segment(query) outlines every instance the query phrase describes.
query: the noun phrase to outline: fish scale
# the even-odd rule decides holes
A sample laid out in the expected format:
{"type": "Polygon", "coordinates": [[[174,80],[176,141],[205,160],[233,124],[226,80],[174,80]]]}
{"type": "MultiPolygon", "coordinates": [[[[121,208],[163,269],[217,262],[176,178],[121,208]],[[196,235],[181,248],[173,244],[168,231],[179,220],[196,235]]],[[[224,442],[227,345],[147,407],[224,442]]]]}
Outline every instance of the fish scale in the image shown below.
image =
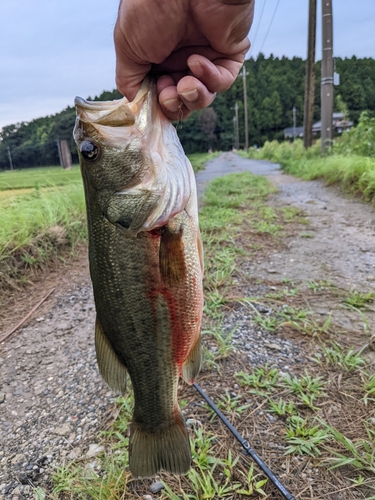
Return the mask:
{"type": "Polygon", "coordinates": [[[154,82],[146,81],[132,103],[124,99],[100,104],[76,98],[77,117],[74,135],[78,148],[85,193],[88,224],[90,269],[97,315],[95,337],[97,360],[101,374],[111,388],[124,392],[126,385],[126,373],[130,375],[135,401],[130,433],[129,466],[134,476],[148,477],[162,469],[174,473],[187,473],[191,460],[188,433],[178,405],[177,390],[180,375],[191,384],[199,371],[201,354],[200,331],[203,303],[202,279],[203,257],[199,230],[195,180],[191,165],[184,154],[174,128],[159,109],[154,82]]]}

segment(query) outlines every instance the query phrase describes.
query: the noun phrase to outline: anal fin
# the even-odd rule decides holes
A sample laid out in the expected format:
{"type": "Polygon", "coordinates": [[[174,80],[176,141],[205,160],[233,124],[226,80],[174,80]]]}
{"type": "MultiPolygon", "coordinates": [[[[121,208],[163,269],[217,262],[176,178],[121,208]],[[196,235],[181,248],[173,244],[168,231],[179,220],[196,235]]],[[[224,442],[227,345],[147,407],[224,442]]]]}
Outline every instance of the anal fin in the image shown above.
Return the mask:
{"type": "Polygon", "coordinates": [[[127,371],[125,366],[121,363],[104,333],[99,321],[97,318],[95,328],[95,344],[97,361],[100,373],[102,377],[111,389],[118,391],[124,394],[126,387],[126,377],[127,371]]]}
{"type": "Polygon", "coordinates": [[[200,334],[194,346],[189,355],[185,361],[182,366],[182,374],[181,372],[182,377],[188,384],[192,384],[197,376],[199,372],[201,364],[201,336],[200,334]]]}

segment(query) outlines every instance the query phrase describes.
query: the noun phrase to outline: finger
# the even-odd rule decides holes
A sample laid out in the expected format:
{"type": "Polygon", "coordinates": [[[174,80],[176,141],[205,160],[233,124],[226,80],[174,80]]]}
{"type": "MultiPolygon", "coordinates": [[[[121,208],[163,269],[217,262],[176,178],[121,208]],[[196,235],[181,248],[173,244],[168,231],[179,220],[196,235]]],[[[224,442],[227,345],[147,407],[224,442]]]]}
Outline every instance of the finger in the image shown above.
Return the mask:
{"type": "Polygon", "coordinates": [[[179,98],[187,108],[192,111],[202,109],[208,107],[213,101],[217,93],[209,91],[207,88],[201,81],[196,78],[192,76],[185,76],[178,82],[177,86],[177,90],[179,98]]]}
{"type": "Polygon", "coordinates": [[[171,75],[162,75],[157,79],[156,86],[158,97],[162,91],[163,90],[168,87],[171,87],[176,86],[176,82],[172,77],[171,75]]]}
{"type": "Polygon", "coordinates": [[[123,64],[124,60],[122,58],[121,63],[116,63],[116,85],[119,92],[123,95],[130,101],[134,100],[135,97],[144,79],[148,73],[151,65],[145,65],[140,67],[136,67],[132,68],[130,64],[129,65],[123,64]]]}
{"type": "Polygon", "coordinates": [[[157,83],[157,87],[158,91],[161,88],[159,95],[159,102],[162,110],[165,115],[171,120],[176,120],[178,121],[183,119],[190,115],[191,111],[187,108],[181,100],[176,87],[171,77],[161,77],[157,83]],[[169,79],[172,85],[167,85],[169,79]],[[159,82],[163,78],[160,84],[159,82]]]}
{"type": "Polygon", "coordinates": [[[205,57],[196,54],[189,57],[187,63],[192,74],[198,79],[212,92],[222,92],[228,89],[234,82],[243,64],[244,58],[243,54],[239,54],[233,58],[219,58],[211,61],[205,57]]]}

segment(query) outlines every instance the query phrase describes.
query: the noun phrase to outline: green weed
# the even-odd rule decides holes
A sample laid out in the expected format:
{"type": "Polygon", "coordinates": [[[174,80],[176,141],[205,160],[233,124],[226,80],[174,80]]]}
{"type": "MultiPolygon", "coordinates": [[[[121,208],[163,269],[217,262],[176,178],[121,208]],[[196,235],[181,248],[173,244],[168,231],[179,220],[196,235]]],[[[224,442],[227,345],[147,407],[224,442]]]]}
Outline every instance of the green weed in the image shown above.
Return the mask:
{"type": "Polygon", "coordinates": [[[276,317],[272,316],[264,316],[258,315],[253,318],[253,321],[258,325],[265,330],[272,332],[276,331],[281,325],[284,322],[282,321],[276,317]]]}
{"type": "Polygon", "coordinates": [[[213,465],[216,465],[217,461],[213,454],[213,449],[215,445],[216,441],[215,437],[211,432],[207,432],[203,427],[193,427],[194,435],[193,439],[191,441],[191,446],[192,458],[194,465],[198,467],[202,470],[205,470],[209,468],[213,465]]]}
{"type": "Polygon", "coordinates": [[[247,373],[242,371],[235,374],[235,376],[239,383],[244,386],[252,387],[249,392],[252,393],[263,393],[263,389],[269,390],[274,388],[278,384],[279,378],[279,371],[275,368],[269,368],[266,366],[264,367],[257,367],[253,372],[247,373]]]}
{"type": "Polygon", "coordinates": [[[299,416],[291,416],[288,420],[288,426],[286,430],[285,439],[289,444],[284,454],[298,453],[296,454],[306,454],[315,457],[320,455],[319,445],[322,445],[330,436],[328,432],[321,429],[317,426],[310,427],[308,421],[299,416]]]}
{"type": "MultiPolygon", "coordinates": [[[[342,138],[336,142],[333,153],[321,159],[319,141],[311,148],[304,150],[302,142],[298,140],[293,143],[280,143],[276,141],[266,142],[260,152],[255,153],[255,157],[268,159],[279,163],[288,173],[307,180],[322,178],[329,184],[339,183],[346,191],[361,193],[364,199],[368,201],[373,201],[375,197],[375,158],[366,156],[357,156],[356,152],[362,150],[351,147],[346,149],[340,146],[349,136],[345,133],[342,138]]],[[[361,130],[361,135],[366,128],[358,126],[354,130],[361,130]]],[[[375,128],[371,126],[369,130],[375,128]]]]}
{"type": "Polygon", "coordinates": [[[321,377],[311,377],[305,370],[305,375],[300,378],[294,376],[292,377],[287,373],[285,377],[281,380],[280,385],[291,390],[295,394],[299,397],[302,403],[307,406],[314,410],[316,410],[313,404],[317,397],[322,396],[322,390],[326,383],[321,377]]]}
{"type": "Polygon", "coordinates": [[[344,301],[347,304],[357,309],[363,309],[367,307],[371,303],[373,303],[375,295],[375,292],[370,291],[366,293],[360,292],[357,290],[353,290],[349,295],[344,301]]]}
{"type": "Polygon", "coordinates": [[[202,335],[208,335],[215,341],[216,347],[215,349],[208,349],[204,344],[203,349],[203,358],[206,369],[210,370],[214,368],[220,372],[220,367],[217,361],[227,358],[233,350],[234,348],[231,341],[236,329],[236,327],[229,332],[223,332],[221,327],[222,319],[222,315],[218,314],[216,317],[217,324],[212,323],[210,329],[202,331],[202,335]]]}
{"type": "Polygon", "coordinates": [[[333,283],[331,281],[327,280],[321,280],[317,282],[313,280],[309,281],[307,281],[308,287],[314,291],[315,292],[321,291],[328,288],[329,289],[334,287],[333,283]]]}
{"type": "Polygon", "coordinates": [[[283,207],[282,210],[283,216],[285,221],[292,221],[299,217],[301,215],[301,211],[298,208],[290,206],[285,206],[287,207],[283,207]]]}
{"type": "Polygon", "coordinates": [[[233,458],[231,450],[230,451],[229,449],[228,454],[226,459],[220,459],[220,464],[222,468],[223,466],[223,472],[227,478],[231,478],[233,473],[233,471],[239,461],[240,455],[239,456],[238,454],[236,458],[233,458]]]}
{"type": "Polygon", "coordinates": [[[255,465],[251,464],[247,476],[241,472],[245,479],[246,489],[241,489],[237,490],[237,493],[246,496],[251,496],[257,493],[261,494],[261,495],[265,496],[266,494],[262,488],[268,481],[268,479],[262,479],[257,481],[256,479],[261,475],[254,475],[254,466],[255,465]]]}
{"type": "Polygon", "coordinates": [[[364,393],[364,395],[363,399],[365,404],[367,405],[369,401],[375,401],[375,373],[374,373],[370,375],[362,373],[362,389],[364,393]]]}
{"type": "MultiPolygon", "coordinates": [[[[234,417],[239,417],[252,405],[246,404],[241,405],[240,402],[243,396],[233,396],[226,391],[226,394],[221,396],[217,401],[217,405],[219,409],[225,412],[231,413],[234,417]]],[[[214,416],[217,414],[210,409],[214,416]]]]}
{"type": "Polygon", "coordinates": [[[291,389],[295,393],[306,393],[320,395],[322,390],[326,383],[322,377],[312,377],[305,370],[305,375],[299,378],[295,376],[291,377],[288,372],[283,378],[281,384],[282,385],[291,389]]]}
{"type": "Polygon", "coordinates": [[[40,487],[37,487],[33,489],[33,496],[35,500],[44,500],[47,498],[47,494],[46,490],[40,487]]]}
{"type": "Polygon", "coordinates": [[[375,431],[365,426],[367,434],[367,439],[357,439],[354,441],[348,438],[335,428],[320,420],[322,427],[323,425],[333,438],[336,444],[340,446],[340,451],[330,446],[324,446],[334,456],[326,458],[322,464],[332,464],[330,468],[332,469],[343,466],[351,466],[358,470],[362,471],[364,470],[375,474],[375,431]]]}
{"type": "Polygon", "coordinates": [[[222,292],[216,287],[212,290],[206,290],[205,294],[205,298],[204,311],[209,317],[218,318],[221,314],[221,308],[226,304],[227,300],[224,295],[224,292],[222,292]]]}
{"type": "Polygon", "coordinates": [[[255,229],[260,233],[267,233],[272,235],[276,235],[282,229],[281,225],[274,224],[263,220],[254,224],[255,229]]]}
{"type": "Polygon", "coordinates": [[[199,500],[203,499],[212,500],[226,497],[233,494],[235,490],[239,488],[240,484],[231,484],[230,479],[226,478],[224,480],[216,479],[213,474],[217,464],[216,464],[209,470],[202,471],[200,468],[196,469],[191,469],[188,474],[188,478],[191,482],[194,490],[197,493],[187,495],[187,498],[195,500],[199,500]]]}
{"type": "Polygon", "coordinates": [[[297,415],[297,410],[295,406],[294,405],[293,401],[286,401],[281,398],[280,398],[278,402],[272,401],[274,400],[269,400],[270,409],[268,410],[269,412],[277,414],[279,416],[290,416],[297,415]]]}
{"type": "Polygon", "coordinates": [[[347,371],[351,371],[355,369],[359,368],[365,365],[365,361],[363,357],[361,357],[361,352],[357,352],[352,348],[347,351],[344,347],[339,344],[335,342],[331,342],[330,345],[324,346],[326,345],[321,346],[322,351],[322,355],[316,355],[313,359],[321,365],[324,358],[326,365],[330,365],[337,366],[347,371]]]}
{"type": "Polygon", "coordinates": [[[302,320],[305,320],[308,316],[312,314],[312,311],[307,311],[303,309],[296,308],[286,305],[285,304],[279,313],[279,317],[283,318],[289,322],[298,322],[302,320]]]}

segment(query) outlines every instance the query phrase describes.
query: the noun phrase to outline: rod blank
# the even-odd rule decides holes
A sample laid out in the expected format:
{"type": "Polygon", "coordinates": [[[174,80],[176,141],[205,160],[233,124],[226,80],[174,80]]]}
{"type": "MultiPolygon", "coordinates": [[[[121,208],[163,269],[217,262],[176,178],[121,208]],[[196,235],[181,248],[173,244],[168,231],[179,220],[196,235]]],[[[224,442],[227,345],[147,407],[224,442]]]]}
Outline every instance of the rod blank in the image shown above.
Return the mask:
{"type": "Polygon", "coordinates": [[[195,381],[193,384],[194,387],[200,394],[209,405],[213,409],[217,415],[227,427],[234,436],[239,442],[245,450],[257,464],[269,479],[280,492],[286,500],[295,500],[295,498],[283,485],[263,461],[255,451],[250,445],[248,441],[243,438],[223,414],[216,406],[199,385],[195,381]]]}

